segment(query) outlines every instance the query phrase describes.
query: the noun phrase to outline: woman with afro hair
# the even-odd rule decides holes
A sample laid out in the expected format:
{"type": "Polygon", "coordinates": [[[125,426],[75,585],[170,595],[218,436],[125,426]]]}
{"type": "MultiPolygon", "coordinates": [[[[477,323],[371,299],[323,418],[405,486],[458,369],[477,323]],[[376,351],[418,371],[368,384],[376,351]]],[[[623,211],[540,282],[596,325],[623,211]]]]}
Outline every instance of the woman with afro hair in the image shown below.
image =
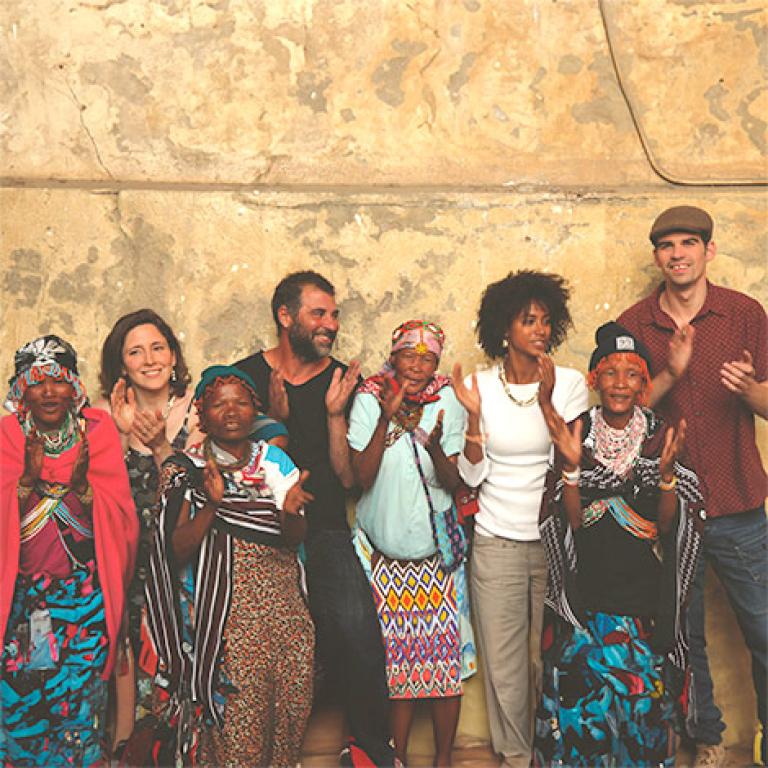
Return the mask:
{"type": "Polygon", "coordinates": [[[456,395],[469,414],[464,448],[458,459],[460,474],[469,485],[480,489],[471,566],[471,595],[483,662],[487,709],[493,749],[507,766],[529,765],[532,741],[532,709],[540,677],[540,638],[547,569],[538,527],[539,512],[552,445],[545,416],[553,409],[568,423],[587,408],[588,394],[583,376],[575,370],[554,365],[549,354],[562,343],[572,322],[568,308],[569,290],[562,276],[526,270],[510,274],[487,287],[482,298],[477,321],[478,341],[494,365],[462,380],[461,366],[456,366],[453,377],[456,395]]]}

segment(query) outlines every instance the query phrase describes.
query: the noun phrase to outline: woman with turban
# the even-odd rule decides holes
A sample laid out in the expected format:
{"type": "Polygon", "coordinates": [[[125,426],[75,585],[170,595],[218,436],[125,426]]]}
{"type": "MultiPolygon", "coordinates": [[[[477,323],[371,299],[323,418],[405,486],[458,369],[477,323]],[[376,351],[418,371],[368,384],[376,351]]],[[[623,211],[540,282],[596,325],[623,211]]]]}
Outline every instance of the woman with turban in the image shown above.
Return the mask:
{"type": "Polygon", "coordinates": [[[86,394],[78,374],[76,352],[67,342],[52,334],[28,343],[16,352],[6,407],[13,413],[0,421],[0,636],[4,638],[0,666],[0,763],[4,765],[93,765],[105,760],[104,736],[106,685],[114,664],[123,615],[126,588],[132,574],[137,536],[137,523],[117,429],[108,414],[87,407],[86,394]]]}
{"type": "Polygon", "coordinates": [[[647,407],[651,384],[650,359],[643,345],[617,323],[608,323],[597,330],[597,347],[591,356],[589,381],[601,402],[569,424],[551,411],[547,421],[556,449],[554,468],[548,474],[540,527],[549,569],[546,619],[542,645],[544,665],[543,694],[537,711],[534,765],[597,766],[674,766],[675,757],[674,729],[687,698],[683,692],[687,658],[684,609],[700,543],[695,525],[703,504],[696,475],[676,461],[684,444],[685,424],[667,425],[647,407]]]}
{"type": "Polygon", "coordinates": [[[462,533],[457,524],[451,494],[459,481],[456,458],[463,445],[465,416],[448,379],[436,372],[444,342],[444,332],[434,323],[416,320],[401,324],[393,333],[390,357],[381,373],[365,380],[358,391],[351,411],[348,440],[352,450],[352,466],[363,493],[358,503],[356,545],[364,566],[369,572],[385,644],[392,730],[397,758],[405,764],[408,738],[417,699],[430,701],[436,745],[435,766],[449,765],[461,702],[462,678],[475,671],[472,641],[465,632],[470,629],[463,565],[462,533]],[[446,518],[455,538],[440,540],[446,518]]]}
{"type": "Polygon", "coordinates": [[[306,478],[279,447],[249,439],[259,402],[250,376],[233,366],[214,366],[205,370],[193,396],[205,441],[167,459],[162,472],[160,512],[149,563],[147,606],[150,630],[160,659],[160,684],[170,697],[170,710],[177,729],[179,757],[185,764],[268,766],[291,766],[297,764],[311,704],[314,637],[313,626],[303,594],[303,575],[296,549],[305,534],[303,507],[313,497],[301,487],[306,478]]]}

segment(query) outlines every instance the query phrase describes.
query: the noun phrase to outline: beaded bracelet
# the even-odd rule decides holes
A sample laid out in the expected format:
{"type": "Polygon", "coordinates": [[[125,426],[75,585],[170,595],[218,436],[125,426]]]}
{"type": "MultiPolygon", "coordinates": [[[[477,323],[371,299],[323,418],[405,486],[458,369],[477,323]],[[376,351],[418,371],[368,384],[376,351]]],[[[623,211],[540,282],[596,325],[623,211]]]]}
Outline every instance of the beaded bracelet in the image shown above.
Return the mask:
{"type": "Polygon", "coordinates": [[[577,486],[579,482],[580,476],[580,467],[576,467],[576,469],[569,471],[563,470],[561,475],[564,483],[571,486],[577,486]]]}
{"type": "Polygon", "coordinates": [[[487,437],[487,434],[479,434],[475,435],[471,434],[465,432],[464,436],[466,441],[472,443],[482,446],[485,446],[487,437]]]}

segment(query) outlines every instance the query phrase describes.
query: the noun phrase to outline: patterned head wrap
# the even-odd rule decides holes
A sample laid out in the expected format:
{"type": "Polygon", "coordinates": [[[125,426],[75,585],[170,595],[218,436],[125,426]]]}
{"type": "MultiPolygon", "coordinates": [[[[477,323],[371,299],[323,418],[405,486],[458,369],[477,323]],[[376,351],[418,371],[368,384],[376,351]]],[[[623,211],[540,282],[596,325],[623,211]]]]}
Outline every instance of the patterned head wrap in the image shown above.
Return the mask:
{"type": "Polygon", "coordinates": [[[28,387],[42,382],[46,376],[69,383],[74,389],[73,408],[74,414],[79,414],[83,407],[88,404],[87,394],[78,373],[76,352],[70,344],[56,335],[49,334],[29,342],[16,351],[14,358],[14,374],[9,380],[9,390],[6,397],[5,407],[22,420],[26,415],[27,407],[23,399],[28,387]]]}
{"type": "Polygon", "coordinates": [[[194,392],[194,401],[198,414],[202,413],[203,400],[208,389],[213,387],[219,382],[223,383],[228,379],[235,378],[243,384],[249,392],[257,409],[261,406],[254,382],[250,375],[235,366],[225,365],[215,365],[207,368],[203,371],[194,392]]]}
{"type": "Polygon", "coordinates": [[[421,354],[431,352],[440,358],[446,336],[440,326],[432,322],[420,320],[410,320],[397,327],[392,334],[392,341],[391,354],[403,349],[414,349],[421,354]]]}
{"type": "MultiPolygon", "coordinates": [[[[445,335],[442,329],[435,323],[419,320],[412,320],[402,324],[395,329],[392,335],[391,355],[403,349],[415,349],[420,355],[430,352],[436,355],[439,361],[445,339],[445,335]]],[[[439,391],[444,387],[450,385],[450,378],[435,372],[431,379],[421,391],[405,398],[408,402],[423,404],[439,400],[439,391]]],[[[367,378],[358,388],[357,392],[374,394],[378,399],[385,378],[394,378],[394,367],[389,357],[376,375],[367,378]]]]}

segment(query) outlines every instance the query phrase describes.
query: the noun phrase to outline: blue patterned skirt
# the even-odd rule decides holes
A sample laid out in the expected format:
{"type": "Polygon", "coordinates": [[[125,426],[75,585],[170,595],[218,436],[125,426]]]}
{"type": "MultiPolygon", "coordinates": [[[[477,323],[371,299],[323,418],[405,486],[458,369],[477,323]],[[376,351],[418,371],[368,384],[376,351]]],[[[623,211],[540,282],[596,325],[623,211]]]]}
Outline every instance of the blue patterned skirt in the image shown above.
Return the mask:
{"type": "Polygon", "coordinates": [[[663,658],[652,651],[642,621],[638,618],[601,613],[590,613],[584,630],[575,628],[559,649],[544,655],[543,693],[537,710],[534,746],[534,766],[673,766],[675,743],[673,731],[674,711],[673,697],[665,685],[663,658]]]}
{"type": "Polygon", "coordinates": [[[89,766],[104,760],[104,731],[107,690],[101,675],[107,656],[107,641],[103,597],[92,561],[83,567],[77,567],[69,577],[56,580],[44,575],[18,578],[0,661],[3,676],[0,680],[0,765],[27,766],[89,766]],[[49,616],[48,631],[42,643],[33,641],[41,625],[40,615],[49,616]]]}

